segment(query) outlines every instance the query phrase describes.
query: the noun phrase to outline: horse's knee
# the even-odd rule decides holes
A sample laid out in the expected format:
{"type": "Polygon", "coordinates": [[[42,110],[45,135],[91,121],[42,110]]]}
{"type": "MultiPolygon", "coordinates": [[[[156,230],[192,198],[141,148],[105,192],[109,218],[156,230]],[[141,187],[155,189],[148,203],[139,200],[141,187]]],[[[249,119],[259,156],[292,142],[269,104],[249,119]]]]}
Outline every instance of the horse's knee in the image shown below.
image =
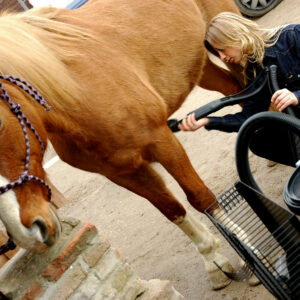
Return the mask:
{"type": "Polygon", "coordinates": [[[187,193],[187,198],[190,204],[197,210],[202,213],[210,206],[215,202],[216,198],[215,196],[209,188],[203,183],[203,185],[197,190],[193,193],[187,193]]]}
{"type": "Polygon", "coordinates": [[[170,199],[169,197],[168,199],[164,198],[166,199],[161,199],[157,201],[152,202],[156,208],[157,208],[172,222],[176,222],[176,220],[183,219],[186,213],[186,211],[182,204],[174,198],[175,199],[170,199]]]}

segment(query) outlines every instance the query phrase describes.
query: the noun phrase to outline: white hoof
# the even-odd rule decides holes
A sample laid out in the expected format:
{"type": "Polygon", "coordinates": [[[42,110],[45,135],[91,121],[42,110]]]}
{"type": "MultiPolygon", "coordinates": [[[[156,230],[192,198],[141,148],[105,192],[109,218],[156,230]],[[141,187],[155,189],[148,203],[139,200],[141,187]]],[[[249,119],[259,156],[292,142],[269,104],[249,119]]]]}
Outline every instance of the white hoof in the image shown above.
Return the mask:
{"type": "MultiPolygon", "coordinates": [[[[249,286],[256,286],[261,283],[259,279],[252,273],[252,274],[248,281],[249,286]]],[[[245,264],[245,263],[241,258],[239,261],[239,268],[243,268],[245,264]]]]}
{"type": "Polygon", "coordinates": [[[248,282],[249,286],[256,286],[260,284],[261,283],[259,279],[253,274],[250,278],[248,282]]]}
{"type": "MultiPolygon", "coordinates": [[[[230,284],[231,283],[231,279],[229,279],[216,265],[216,269],[208,273],[210,281],[211,287],[214,290],[218,290],[224,288],[230,284]]],[[[231,273],[233,272],[233,268],[229,263],[225,263],[227,264],[222,265],[222,270],[231,273]]]]}

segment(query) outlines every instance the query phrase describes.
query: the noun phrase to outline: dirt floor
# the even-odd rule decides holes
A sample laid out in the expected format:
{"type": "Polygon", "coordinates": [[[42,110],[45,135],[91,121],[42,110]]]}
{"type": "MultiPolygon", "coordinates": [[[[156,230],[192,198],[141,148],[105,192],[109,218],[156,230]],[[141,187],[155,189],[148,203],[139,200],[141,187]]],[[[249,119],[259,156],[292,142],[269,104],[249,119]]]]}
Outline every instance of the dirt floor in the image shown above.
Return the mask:
{"type": "MultiPolygon", "coordinates": [[[[58,213],[62,216],[70,216],[84,220],[88,220],[96,225],[101,235],[106,236],[140,277],[147,280],[155,278],[170,280],[174,286],[186,299],[193,300],[205,299],[270,300],[275,298],[261,285],[252,288],[248,284],[234,282],[224,289],[217,291],[211,291],[204,268],[203,261],[190,240],[175,226],[166,219],[144,199],[112,183],[102,176],[77,170],[62,162],[58,161],[48,169],[49,176],[58,189],[70,200],[58,213]]],[[[238,178],[235,167],[234,153],[236,134],[230,134],[218,132],[208,132],[204,129],[193,133],[177,133],[177,136],[186,150],[197,172],[217,196],[228,189],[238,178]]],[[[271,168],[266,166],[268,161],[251,156],[251,164],[254,176],[264,192],[268,197],[282,204],[282,190],[287,179],[293,170],[280,164],[271,168]]],[[[281,4],[268,14],[257,20],[260,25],[268,27],[286,23],[300,23],[300,13],[299,0],[283,0],[281,4]]],[[[191,94],[180,110],[176,112],[175,117],[182,117],[187,113],[212,100],[219,98],[221,94],[200,89],[195,89],[191,94]]],[[[175,181],[158,164],[156,167],[165,179],[169,188],[186,207],[190,207],[183,192],[175,181]]],[[[238,257],[205,216],[199,216],[215,234],[220,236],[225,253],[235,265],[238,257]]],[[[223,109],[220,114],[238,111],[239,106],[223,109]]]]}

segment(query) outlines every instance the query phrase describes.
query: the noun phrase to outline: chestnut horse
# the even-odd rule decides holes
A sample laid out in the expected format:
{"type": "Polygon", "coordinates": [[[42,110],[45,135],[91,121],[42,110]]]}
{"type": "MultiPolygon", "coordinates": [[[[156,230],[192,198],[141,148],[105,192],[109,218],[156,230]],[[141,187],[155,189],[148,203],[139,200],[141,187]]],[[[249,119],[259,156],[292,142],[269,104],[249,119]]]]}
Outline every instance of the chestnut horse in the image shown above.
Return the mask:
{"type": "Polygon", "coordinates": [[[167,188],[161,177],[151,166],[151,162],[159,162],[174,178],[182,188],[192,206],[201,212],[215,200],[215,196],[204,183],[193,168],[182,146],[166,124],[168,117],[179,108],[195,85],[218,91],[226,95],[239,91],[239,86],[227,71],[219,69],[208,60],[204,45],[205,24],[212,16],[223,10],[238,12],[231,0],[206,1],[180,0],[91,0],[77,10],[56,9],[50,7],[30,10],[24,13],[3,15],[0,19],[0,74],[18,76],[26,81],[42,94],[52,109],[48,112],[42,107],[43,101],[35,90],[29,91],[41,104],[36,101],[25,90],[28,84],[10,77],[1,77],[2,91],[0,105],[1,128],[0,133],[0,186],[4,186],[0,201],[0,217],[12,239],[20,246],[29,249],[35,249],[42,244],[52,245],[59,235],[60,228],[56,217],[49,205],[49,193],[45,171],[42,167],[43,152],[41,144],[46,147],[48,138],[61,159],[72,166],[91,172],[100,173],[115,183],[147,199],[191,238],[204,258],[213,288],[220,288],[227,284],[228,280],[212,261],[215,261],[227,271],[231,268],[228,260],[219,253],[217,240],[196,218],[191,216],[167,188]],[[21,120],[25,114],[31,125],[23,126],[21,120]],[[24,132],[27,127],[28,137],[24,141],[24,132]]]}

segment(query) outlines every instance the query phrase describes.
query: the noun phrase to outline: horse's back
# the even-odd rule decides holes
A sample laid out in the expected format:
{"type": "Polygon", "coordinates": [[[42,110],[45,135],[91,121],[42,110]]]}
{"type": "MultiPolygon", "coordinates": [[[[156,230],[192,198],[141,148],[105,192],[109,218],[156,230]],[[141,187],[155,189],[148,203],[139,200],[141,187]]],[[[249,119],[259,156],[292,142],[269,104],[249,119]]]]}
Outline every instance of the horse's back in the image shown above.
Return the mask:
{"type": "Polygon", "coordinates": [[[74,11],[62,11],[58,18],[63,21],[83,28],[93,35],[96,41],[83,41],[81,46],[87,54],[85,64],[97,70],[97,74],[103,72],[104,76],[111,76],[105,80],[118,81],[122,83],[125,80],[128,86],[151,89],[165,101],[168,106],[173,106],[172,111],[178,107],[178,99],[184,100],[198,80],[203,66],[203,57],[205,53],[203,42],[205,27],[201,14],[192,0],[172,0],[168,1],[154,0],[143,1],[139,0],[108,0],[98,1],[94,0],[88,2],[80,8],[74,11]],[[125,71],[125,78],[120,71],[122,67],[125,71]],[[109,61],[109,65],[103,61],[109,61]]]}

